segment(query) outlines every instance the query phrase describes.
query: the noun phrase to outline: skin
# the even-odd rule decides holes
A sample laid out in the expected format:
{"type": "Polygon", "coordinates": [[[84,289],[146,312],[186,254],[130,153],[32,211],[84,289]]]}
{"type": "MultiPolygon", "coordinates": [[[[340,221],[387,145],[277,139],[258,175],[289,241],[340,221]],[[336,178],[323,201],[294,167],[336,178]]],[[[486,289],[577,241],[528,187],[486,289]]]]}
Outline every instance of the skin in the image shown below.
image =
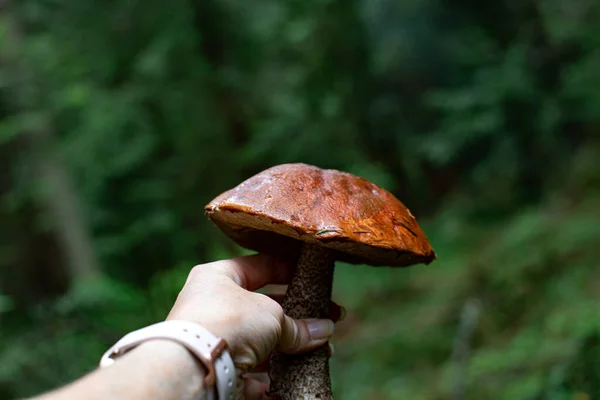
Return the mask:
{"type": "MultiPolygon", "coordinates": [[[[285,314],[279,302],[281,296],[270,296],[253,292],[269,284],[287,284],[291,282],[293,264],[264,255],[254,255],[200,265],[193,268],[167,319],[184,320],[199,323],[214,334],[225,339],[229,345],[238,374],[238,399],[268,399],[265,393],[269,391],[268,381],[265,377],[268,356],[275,350],[284,354],[300,354],[322,347],[327,343],[334,329],[334,320],[339,320],[344,310],[332,302],[329,319],[295,319],[285,314]],[[257,379],[243,378],[250,376],[257,379]]],[[[206,389],[203,384],[205,369],[183,346],[171,341],[150,340],[121,357],[110,367],[97,370],[64,387],[31,400],[73,400],[77,399],[98,400],[110,399],[187,400],[206,399],[206,389]]]]}

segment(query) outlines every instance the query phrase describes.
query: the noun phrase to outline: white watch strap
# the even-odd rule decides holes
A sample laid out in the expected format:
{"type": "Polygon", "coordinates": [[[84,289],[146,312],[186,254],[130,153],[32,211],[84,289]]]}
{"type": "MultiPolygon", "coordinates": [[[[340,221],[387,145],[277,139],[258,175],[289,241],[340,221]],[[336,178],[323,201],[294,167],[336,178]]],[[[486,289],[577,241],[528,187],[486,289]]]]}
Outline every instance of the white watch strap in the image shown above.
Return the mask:
{"type": "Polygon", "coordinates": [[[234,400],[236,388],[236,371],[232,358],[227,349],[225,341],[215,336],[200,325],[186,321],[170,320],[152,325],[132,332],[124,336],[103,355],[100,362],[100,367],[105,367],[111,365],[117,357],[121,356],[143,342],[153,339],[165,339],[175,341],[183,345],[203,363],[209,372],[205,378],[207,389],[214,384],[214,390],[208,390],[208,400],[213,400],[215,390],[219,400],[234,400]]]}

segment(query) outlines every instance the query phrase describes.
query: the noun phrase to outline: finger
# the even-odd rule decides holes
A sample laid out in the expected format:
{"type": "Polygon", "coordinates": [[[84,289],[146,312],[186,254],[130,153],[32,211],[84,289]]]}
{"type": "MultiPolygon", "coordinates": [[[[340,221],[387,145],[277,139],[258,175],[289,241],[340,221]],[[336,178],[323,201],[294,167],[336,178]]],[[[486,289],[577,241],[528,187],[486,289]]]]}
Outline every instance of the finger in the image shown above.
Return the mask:
{"type": "Polygon", "coordinates": [[[280,304],[282,303],[285,297],[285,293],[264,293],[265,296],[267,296],[273,300],[280,304]]]}
{"type": "Polygon", "coordinates": [[[282,328],[282,334],[277,347],[281,352],[288,354],[294,354],[309,351],[317,348],[325,344],[329,339],[333,333],[334,329],[334,325],[333,321],[325,319],[312,319],[296,320],[288,316],[284,316],[284,320],[282,328]]]}
{"type": "Polygon", "coordinates": [[[266,394],[269,389],[269,385],[266,384],[253,379],[245,379],[244,392],[244,399],[249,400],[267,400],[270,398],[266,394]]]}
{"type": "MultiPolygon", "coordinates": [[[[341,321],[345,319],[347,313],[346,309],[342,306],[332,301],[330,304],[329,318],[335,322],[341,321]]],[[[285,293],[265,293],[265,295],[269,297],[275,301],[281,304],[285,296],[285,293]]]]}
{"type": "MultiPolygon", "coordinates": [[[[269,358],[267,358],[250,370],[249,374],[252,373],[252,374],[257,373],[257,374],[264,373],[269,371],[269,358]]],[[[329,343],[328,344],[328,355],[331,359],[334,355],[334,348],[333,344],[329,343]]]]}
{"type": "Polygon", "coordinates": [[[247,373],[243,375],[244,378],[251,379],[265,384],[268,385],[270,384],[270,379],[268,373],[264,372],[256,372],[252,371],[247,373]]]}
{"type": "Polygon", "coordinates": [[[330,311],[329,318],[335,322],[343,321],[346,318],[347,312],[346,308],[334,302],[331,302],[330,307],[330,311]]]}
{"type": "Polygon", "coordinates": [[[233,259],[214,262],[202,265],[201,267],[204,271],[209,270],[228,276],[241,287],[250,291],[257,290],[268,284],[288,284],[291,280],[294,268],[294,262],[264,254],[258,254],[254,255],[238,257],[233,259]]]}
{"type": "Polygon", "coordinates": [[[261,373],[268,372],[269,368],[269,358],[267,358],[260,363],[251,370],[252,373],[261,373]]]}

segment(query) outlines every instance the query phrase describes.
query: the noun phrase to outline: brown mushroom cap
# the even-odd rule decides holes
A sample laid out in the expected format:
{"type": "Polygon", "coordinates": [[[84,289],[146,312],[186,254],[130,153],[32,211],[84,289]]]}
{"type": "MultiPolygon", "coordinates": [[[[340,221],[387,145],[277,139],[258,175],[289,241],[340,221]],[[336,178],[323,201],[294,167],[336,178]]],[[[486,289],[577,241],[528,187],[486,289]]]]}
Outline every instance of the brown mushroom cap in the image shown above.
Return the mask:
{"type": "Polygon", "coordinates": [[[326,170],[304,164],[284,164],[266,170],[250,178],[234,188],[221,194],[205,207],[206,214],[226,234],[241,246],[257,251],[288,255],[297,254],[302,242],[318,244],[336,251],[338,260],[359,264],[397,266],[406,266],[419,263],[429,264],[436,256],[426,236],[409,210],[389,192],[362,178],[336,170],[326,170]]]}

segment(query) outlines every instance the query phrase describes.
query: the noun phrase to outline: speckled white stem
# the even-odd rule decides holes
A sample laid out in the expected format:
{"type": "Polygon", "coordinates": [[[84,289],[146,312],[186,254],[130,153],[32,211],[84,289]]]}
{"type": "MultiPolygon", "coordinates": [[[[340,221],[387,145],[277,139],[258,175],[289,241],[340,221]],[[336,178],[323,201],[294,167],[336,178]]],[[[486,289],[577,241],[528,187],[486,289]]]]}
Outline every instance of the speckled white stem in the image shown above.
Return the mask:
{"type": "MultiPolygon", "coordinates": [[[[300,256],[295,274],[286,294],[282,305],[287,315],[297,319],[310,318],[329,318],[334,268],[334,253],[329,249],[316,245],[304,244],[300,256]]],[[[329,366],[328,346],[326,345],[310,353],[301,355],[286,355],[279,353],[274,353],[270,359],[271,396],[277,396],[283,400],[332,400],[329,366]]]]}

